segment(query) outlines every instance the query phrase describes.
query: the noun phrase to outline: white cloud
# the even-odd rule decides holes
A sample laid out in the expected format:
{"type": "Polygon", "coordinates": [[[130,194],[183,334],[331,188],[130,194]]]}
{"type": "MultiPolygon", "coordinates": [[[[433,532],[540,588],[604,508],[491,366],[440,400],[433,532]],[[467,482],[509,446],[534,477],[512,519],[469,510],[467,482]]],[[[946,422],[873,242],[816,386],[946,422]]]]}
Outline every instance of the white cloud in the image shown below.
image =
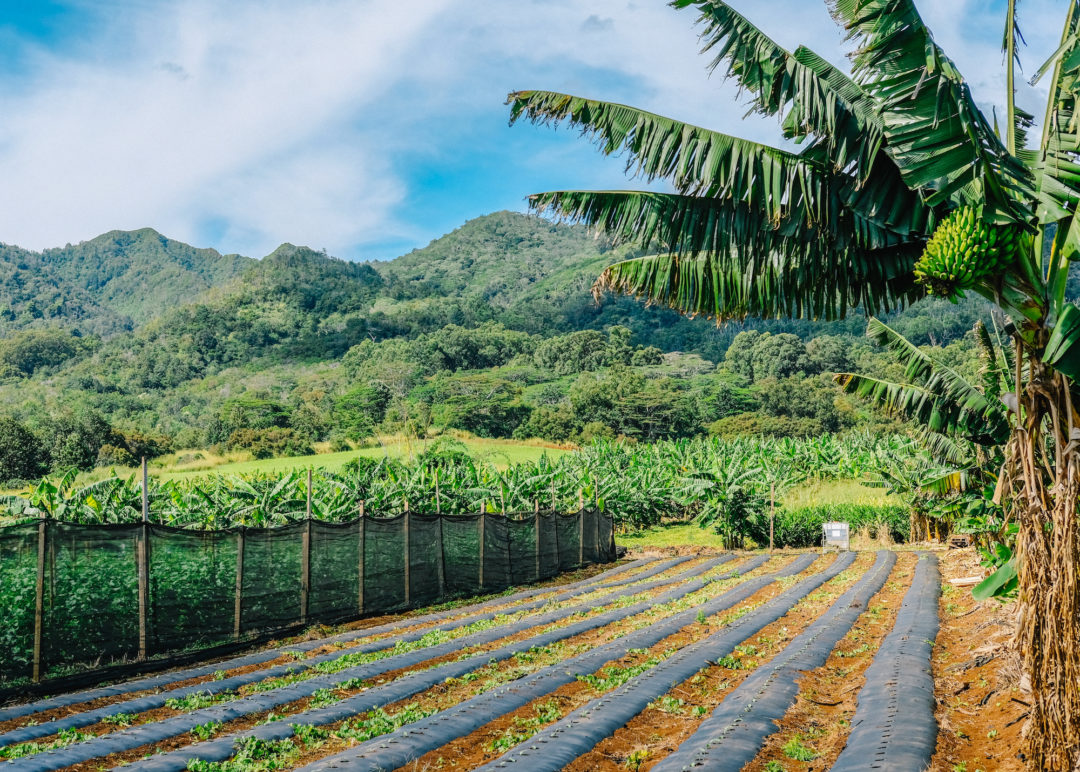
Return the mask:
{"type": "MultiPolygon", "coordinates": [[[[253,237],[236,246],[263,252],[289,230],[292,240],[343,244],[356,240],[389,216],[402,195],[375,148],[359,143],[340,148],[355,111],[375,105],[391,84],[386,74],[404,66],[419,31],[446,3],[427,0],[422,14],[389,0],[334,2],[298,8],[293,3],[189,3],[151,6],[123,22],[122,31],[131,37],[125,48],[97,52],[99,57],[50,55],[39,58],[32,88],[1,96],[4,120],[0,125],[0,231],[5,241],[40,247],[88,237],[113,227],[167,226],[176,237],[194,238],[198,219],[225,217],[253,237]],[[348,216],[329,217],[335,208],[348,209],[348,216]]],[[[111,31],[110,44],[117,45],[118,30],[111,31]]]]}
{"type": "MultiPolygon", "coordinates": [[[[88,6],[100,14],[83,42],[57,50],[26,44],[18,71],[0,81],[0,240],[37,248],[83,239],[112,228],[156,227],[172,237],[261,256],[283,241],[310,244],[344,256],[362,257],[363,244],[434,237],[446,218],[461,220],[503,200],[479,194],[485,180],[473,181],[474,200],[450,190],[439,199],[440,212],[424,212],[414,202],[444,167],[495,159],[490,186],[513,191],[513,201],[531,191],[541,170],[599,186],[621,182],[621,164],[598,157],[568,132],[531,150],[525,128],[506,129],[505,93],[514,88],[547,88],[618,100],[753,138],[776,141],[776,122],[755,117],[747,121],[731,85],[706,75],[691,11],[675,12],[660,0],[435,0],[405,5],[392,0],[100,0],[88,6]]],[[[1000,8],[973,0],[934,4],[923,0],[924,15],[985,104],[1001,104],[1000,8]]],[[[805,43],[836,63],[844,63],[843,37],[819,0],[736,0],[735,5],[787,48],[805,43]]],[[[1029,75],[1054,45],[1062,11],[1053,0],[1026,0],[1022,8],[1031,51],[1026,58],[1029,75]]],[[[1020,101],[1032,110],[1040,105],[1038,92],[1023,86],[1020,101]]]]}

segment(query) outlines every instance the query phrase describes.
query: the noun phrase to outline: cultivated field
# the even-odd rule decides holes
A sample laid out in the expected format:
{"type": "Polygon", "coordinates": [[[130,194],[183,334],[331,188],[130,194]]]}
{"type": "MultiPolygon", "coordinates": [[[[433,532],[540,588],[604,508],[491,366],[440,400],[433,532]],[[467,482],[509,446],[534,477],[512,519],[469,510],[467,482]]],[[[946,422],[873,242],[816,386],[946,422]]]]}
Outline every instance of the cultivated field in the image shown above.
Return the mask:
{"type": "Polygon", "coordinates": [[[866,769],[952,769],[954,760],[980,750],[939,740],[939,721],[957,721],[936,691],[932,666],[941,669],[941,656],[970,648],[956,626],[972,614],[940,596],[939,557],[918,551],[850,553],[708,554],[642,557],[591,576],[573,575],[558,583],[455,607],[327,629],[237,658],[0,710],[0,758],[17,770],[132,768],[149,770],[392,769],[679,770],[686,768],[737,770],[866,769]],[[934,650],[939,634],[939,606],[956,651],[934,650]]]}

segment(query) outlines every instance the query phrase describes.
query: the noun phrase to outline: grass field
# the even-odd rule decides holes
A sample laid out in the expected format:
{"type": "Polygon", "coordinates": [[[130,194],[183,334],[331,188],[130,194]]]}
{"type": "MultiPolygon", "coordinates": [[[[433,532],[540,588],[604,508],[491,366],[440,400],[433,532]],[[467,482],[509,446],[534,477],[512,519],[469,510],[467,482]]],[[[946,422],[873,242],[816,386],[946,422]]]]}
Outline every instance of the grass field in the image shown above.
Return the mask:
{"type": "MultiPolygon", "coordinates": [[[[895,503],[895,499],[890,499],[881,488],[870,487],[856,480],[811,482],[791,490],[778,501],[778,506],[793,509],[821,504],[858,504],[881,505],[895,503]]],[[[630,549],[659,549],[686,546],[697,548],[721,550],[724,546],[720,535],[709,528],[702,528],[692,523],[653,527],[631,533],[619,535],[618,542],[630,549]]]]}
{"type": "MultiPolygon", "coordinates": [[[[410,458],[423,451],[433,440],[409,440],[399,437],[379,438],[379,445],[340,452],[328,452],[311,455],[257,460],[245,458],[246,454],[219,455],[207,450],[182,450],[157,459],[151,465],[151,472],[157,479],[181,479],[215,474],[226,475],[280,474],[293,469],[311,467],[335,472],[355,458],[410,458]]],[[[461,438],[462,442],[476,459],[488,461],[501,469],[517,463],[536,461],[544,455],[558,456],[570,451],[551,444],[537,441],[521,441],[475,438],[461,438]]],[[[80,480],[91,481],[111,476],[114,470],[101,468],[80,476],[80,480]]],[[[127,468],[116,468],[115,473],[125,476],[135,471],[127,468]]]]}

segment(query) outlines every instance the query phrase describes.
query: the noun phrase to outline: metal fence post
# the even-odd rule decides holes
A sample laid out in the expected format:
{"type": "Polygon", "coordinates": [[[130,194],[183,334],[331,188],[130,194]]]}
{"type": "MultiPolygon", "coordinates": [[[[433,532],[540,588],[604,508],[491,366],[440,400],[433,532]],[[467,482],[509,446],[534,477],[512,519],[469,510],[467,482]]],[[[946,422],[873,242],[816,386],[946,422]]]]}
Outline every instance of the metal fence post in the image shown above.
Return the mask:
{"type": "Polygon", "coordinates": [[[32,678],[34,683],[40,682],[42,665],[42,649],[44,625],[44,599],[45,567],[47,547],[48,529],[47,512],[41,511],[38,527],[37,574],[36,581],[32,678]]]}
{"type": "Polygon", "coordinates": [[[148,653],[148,621],[149,599],[149,509],[147,460],[143,457],[141,462],[142,490],[142,520],[140,536],[136,548],[138,595],[138,661],[145,661],[148,653]]]}

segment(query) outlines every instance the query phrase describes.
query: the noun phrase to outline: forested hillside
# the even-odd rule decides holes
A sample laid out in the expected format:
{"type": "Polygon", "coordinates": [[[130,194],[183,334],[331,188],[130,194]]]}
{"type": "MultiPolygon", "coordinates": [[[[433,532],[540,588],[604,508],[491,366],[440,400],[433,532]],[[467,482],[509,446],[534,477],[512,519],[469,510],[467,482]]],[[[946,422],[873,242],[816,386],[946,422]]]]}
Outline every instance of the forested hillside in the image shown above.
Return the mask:
{"type": "MultiPolygon", "coordinates": [[[[620,297],[595,303],[589,289],[601,267],[630,253],[593,238],[586,230],[503,211],[474,220],[419,250],[385,263],[352,263],[287,243],[260,261],[187,246],[148,230],[109,233],[85,243],[39,253],[0,246],[0,398],[6,407],[0,445],[26,448],[15,456],[31,463],[0,460],[0,478],[30,477],[42,469],[120,464],[175,448],[207,448],[270,455],[304,452],[320,441],[342,448],[378,433],[430,434],[453,429],[494,437],[538,437],[563,443],[618,436],[644,440],[708,433],[802,435],[872,424],[878,419],[836,391],[828,374],[847,368],[887,368],[887,361],[862,337],[866,320],[857,313],[838,323],[754,320],[720,327],[620,297]]],[[[892,324],[918,344],[946,345],[962,340],[980,314],[980,304],[930,301],[893,317],[892,324]]],[[[965,363],[963,342],[950,348],[959,366],[965,363]]]]}

